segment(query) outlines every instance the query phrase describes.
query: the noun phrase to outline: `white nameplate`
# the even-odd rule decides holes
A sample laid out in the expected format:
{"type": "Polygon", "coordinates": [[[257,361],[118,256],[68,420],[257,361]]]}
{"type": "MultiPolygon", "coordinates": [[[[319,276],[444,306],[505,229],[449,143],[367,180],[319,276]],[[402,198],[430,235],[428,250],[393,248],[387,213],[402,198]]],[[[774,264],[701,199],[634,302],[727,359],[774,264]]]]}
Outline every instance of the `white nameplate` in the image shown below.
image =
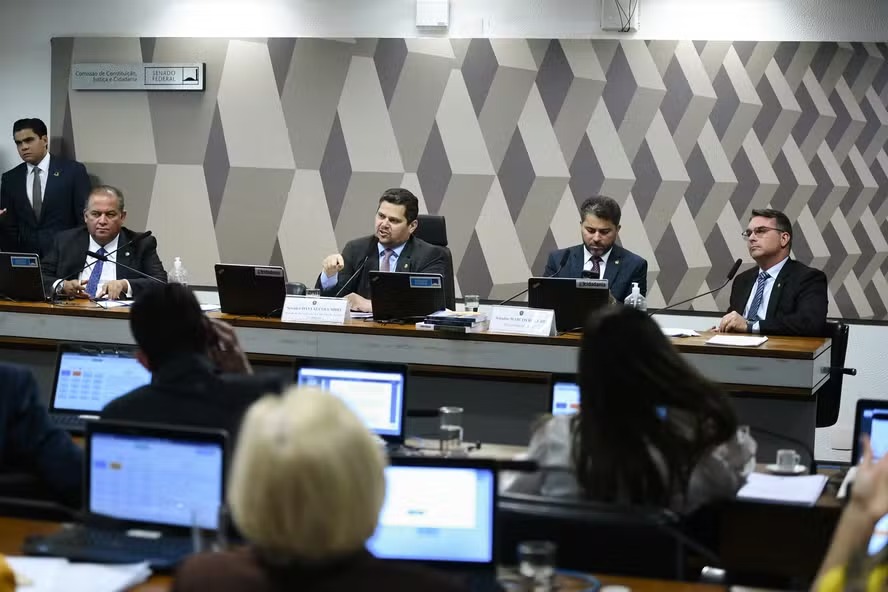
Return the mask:
{"type": "Polygon", "coordinates": [[[348,316],[349,308],[348,301],[344,298],[311,297],[288,295],[286,297],[281,318],[282,322],[301,323],[344,324],[348,316]]]}
{"type": "Polygon", "coordinates": [[[508,333],[538,336],[552,336],[556,334],[553,310],[504,306],[493,306],[490,315],[490,322],[488,332],[495,333],[508,333]]]}

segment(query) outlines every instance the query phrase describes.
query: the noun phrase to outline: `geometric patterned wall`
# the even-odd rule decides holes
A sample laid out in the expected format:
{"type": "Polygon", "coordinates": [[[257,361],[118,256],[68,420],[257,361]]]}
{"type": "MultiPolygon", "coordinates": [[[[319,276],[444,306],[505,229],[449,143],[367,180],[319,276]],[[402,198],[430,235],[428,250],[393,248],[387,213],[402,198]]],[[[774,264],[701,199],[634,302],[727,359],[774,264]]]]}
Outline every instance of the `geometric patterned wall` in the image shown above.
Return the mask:
{"type": "MultiPolygon", "coordinates": [[[[476,39],[335,39],[55,38],[52,53],[52,131],[55,149],[84,162],[91,174],[126,191],[130,228],[154,230],[164,262],[181,255],[196,284],[213,284],[212,266],[216,261],[284,264],[290,279],[314,282],[322,258],[355,237],[370,232],[378,194],[389,186],[406,186],[420,197],[422,212],[445,214],[459,291],[493,299],[510,295],[542,270],[549,251],[579,242],[577,204],[592,193],[614,196],[623,208],[621,243],[649,260],[649,306],[657,307],[716,287],[736,257],[751,263],[740,235],[752,208],[770,206],[784,210],[795,223],[794,257],[828,272],[831,317],[888,319],[888,153],[888,48],[885,44],[768,42],[476,39]],[[92,62],[206,61],[206,93],[68,91],[70,63],[92,62]]],[[[695,310],[724,310],[729,292],[695,301],[695,310]]]]}

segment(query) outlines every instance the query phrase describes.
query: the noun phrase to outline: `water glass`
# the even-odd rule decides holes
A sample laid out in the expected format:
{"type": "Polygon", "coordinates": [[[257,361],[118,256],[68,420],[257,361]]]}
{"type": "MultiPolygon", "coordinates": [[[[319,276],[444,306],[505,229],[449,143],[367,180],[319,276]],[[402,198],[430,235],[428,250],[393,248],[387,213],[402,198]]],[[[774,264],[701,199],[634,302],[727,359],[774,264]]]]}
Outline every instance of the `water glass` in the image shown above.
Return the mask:
{"type": "Polygon", "coordinates": [[[524,590],[535,592],[550,592],[554,589],[557,546],[551,541],[525,541],[518,544],[518,560],[519,564],[518,571],[522,581],[524,590]]]}
{"type": "Polygon", "coordinates": [[[462,424],[463,408],[452,406],[439,407],[439,440],[441,453],[445,455],[461,450],[463,438],[463,429],[462,424]]]}
{"type": "Polygon", "coordinates": [[[466,294],[463,299],[465,311],[470,312],[478,312],[480,303],[480,296],[471,294],[466,294]]]}

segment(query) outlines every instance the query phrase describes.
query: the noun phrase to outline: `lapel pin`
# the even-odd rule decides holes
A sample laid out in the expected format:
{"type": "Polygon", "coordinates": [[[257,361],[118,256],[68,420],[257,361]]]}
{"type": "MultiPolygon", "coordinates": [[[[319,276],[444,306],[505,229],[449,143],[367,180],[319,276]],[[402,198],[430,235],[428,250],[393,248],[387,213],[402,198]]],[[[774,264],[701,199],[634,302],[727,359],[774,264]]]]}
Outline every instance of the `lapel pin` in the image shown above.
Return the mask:
{"type": "Polygon", "coordinates": [[[406,269],[408,268],[408,263],[404,263],[403,268],[406,269]]]}
{"type": "Polygon", "coordinates": [[[124,253],[124,257],[125,256],[129,257],[130,255],[130,251],[129,253],[128,251],[124,253]]]}
{"type": "Polygon", "coordinates": [[[58,177],[60,176],[60,172],[59,171],[55,171],[53,175],[53,176],[58,177]]]}
{"type": "Polygon", "coordinates": [[[619,265],[620,261],[619,259],[615,260],[614,263],[615,265],[619,265]]]}

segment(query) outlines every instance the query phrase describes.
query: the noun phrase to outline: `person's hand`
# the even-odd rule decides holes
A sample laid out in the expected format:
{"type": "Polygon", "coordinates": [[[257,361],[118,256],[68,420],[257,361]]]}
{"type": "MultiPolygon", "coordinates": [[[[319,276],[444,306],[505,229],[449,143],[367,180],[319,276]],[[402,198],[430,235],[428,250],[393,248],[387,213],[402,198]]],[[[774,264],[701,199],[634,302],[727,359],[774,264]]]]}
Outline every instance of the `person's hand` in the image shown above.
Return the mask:
{"type": "Polygon", "coordinates": [[[207,317],[211,343],[209,349],[210,358],[221,371],[229,373],[252,374],[252,367],[241,346],[234,330],[229,324],[223,321],[207,317]]]}
{"type": "Polygon", "coordinates": [[[350,310],[364,312],[372,313],[372,302],[356,293],[351,293],[346,296],[346,298],[349,304],[350,310]]]}
{"type": "Polygon", "coordinates": [[[74,280],[67,280],[62,283],[59,291],[63,295],[71,297],[76,297],[87,298],[86,290],[87,280],[74,280]]]}
{"type": "Polygon", "coordinates": [[[857,473],[851,491],[851,504],[860,512],[871,520],[876,521],[888,513],[888,454],[883,455],[878,462],[873,462],[873,454],[870,439],[865,435],[860,438],[863,449],[863,455],[857,469],[857,473]]]}
{"type": "Polygon", "coordinates": [[[6,213],[7,209],[5,208],[1,209],[0,210],[0,216],[1,216],[6,213]]]}
{"type": "Polygon", "coordinates": [[[127,280],[110,280],[97,290],[95,298],[98,299],[106,296],[112,300],[118,300],[123,296],[125,297],[129,289],[129,285],[127,280]]]}
{"type": "Polygon", "coordinates": [[[323,261],[322,264],[323,271],[326,277],[332,277],[344,268],[344,261],[340,253],[327,256],[323,261]]]}
{"type": "Polygon", "coordinates": [[[716,330],[722,332],[734,332],[747,333],[747,320],[735,311],[732,311],[722,317],[716,330]]]}

